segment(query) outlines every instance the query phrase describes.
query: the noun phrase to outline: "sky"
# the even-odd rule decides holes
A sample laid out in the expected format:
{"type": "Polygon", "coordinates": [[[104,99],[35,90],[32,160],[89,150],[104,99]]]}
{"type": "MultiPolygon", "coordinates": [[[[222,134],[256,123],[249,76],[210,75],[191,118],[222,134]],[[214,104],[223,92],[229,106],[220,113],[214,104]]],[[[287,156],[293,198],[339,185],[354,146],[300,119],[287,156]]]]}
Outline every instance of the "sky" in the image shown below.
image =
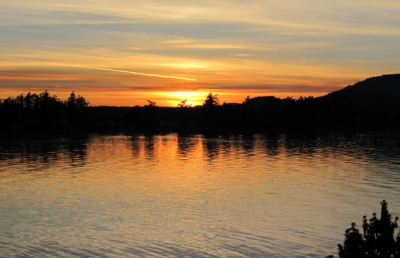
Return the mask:
{"type": "Polygon", "coordinates": [[[222,102],[242,102],[246,96],[274,96],[278,97],[321,96],[370,77],[400,72],[400,0],[340,0],[332,1],[310,0],[230,0],[190,0],[67,0],[16,0],[12,1],[0,0],[0,98],[14,97],[22,93],[40,93],[46,90],[62,99],[66,99],[72,91],[85,97],[91,105],[130,106],[147,104],[147,100],[155,101],[158,106],[175,106],[184,99],[195,105],[201,105],[209,91],[217,95],[222,102]]]}

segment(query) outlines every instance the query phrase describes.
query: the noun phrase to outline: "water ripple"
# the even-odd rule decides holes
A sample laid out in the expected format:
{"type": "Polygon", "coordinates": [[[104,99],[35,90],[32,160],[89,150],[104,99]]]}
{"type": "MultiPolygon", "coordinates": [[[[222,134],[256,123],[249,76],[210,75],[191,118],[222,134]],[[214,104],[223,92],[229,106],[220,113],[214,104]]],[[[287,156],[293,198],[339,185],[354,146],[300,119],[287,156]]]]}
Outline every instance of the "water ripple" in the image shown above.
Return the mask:
{"type": "Polygon", "coordinates": [[[400,169],[400,136],[396,134],[358,134],[299,136],[288,135],[214,136],[169,134],[165,135],[124,135],[61,137],[50,139],[1,139],[0,144],[0,256],[5,257],[322,257],[336,253],[336,245],[343,241],[344,230],[355,220],[359,226],[363,216],[379,211],[379,202],[384,199],[388,200],[390,212],[396,216],[400,215],[400,207],[395,197],[399,195],[400,169]]]}

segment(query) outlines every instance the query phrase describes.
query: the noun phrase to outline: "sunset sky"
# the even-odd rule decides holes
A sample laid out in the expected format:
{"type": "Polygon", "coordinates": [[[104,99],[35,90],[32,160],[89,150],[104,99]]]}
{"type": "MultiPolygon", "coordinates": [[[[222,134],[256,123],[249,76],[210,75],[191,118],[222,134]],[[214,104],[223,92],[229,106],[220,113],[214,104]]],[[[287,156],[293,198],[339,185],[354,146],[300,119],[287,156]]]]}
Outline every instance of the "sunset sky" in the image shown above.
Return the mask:
{"type": "Polygon", "coordinates": [[[354,0],[350,1],[292,0],[281,1],[269,0],[226,1],[140,0],[67,0],[24,0],[6,1],[0,3],[0,99],[29,92],[42,93],[45,89],[65,100],[71,91],[83,96],[93,105],[131,106],[147,104],[147,100],[155,101],[159,106],[173,106],[185,99],[194,104],[201,104],[208,92],[218,94],[222,102],[242,102],[247,95],[254,96],[273,95],[278,97],[321,96],[372,76],[400,72],[400,0],[354,0]]]}

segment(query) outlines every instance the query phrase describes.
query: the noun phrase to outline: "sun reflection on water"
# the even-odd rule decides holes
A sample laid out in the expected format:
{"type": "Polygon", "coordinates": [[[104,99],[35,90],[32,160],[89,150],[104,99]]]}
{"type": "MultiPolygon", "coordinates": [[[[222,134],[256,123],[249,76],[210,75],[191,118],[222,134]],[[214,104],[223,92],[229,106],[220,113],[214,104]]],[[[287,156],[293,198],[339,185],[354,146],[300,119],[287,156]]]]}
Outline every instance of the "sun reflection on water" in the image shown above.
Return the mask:
{"type": "Polygon", "coordinates": [[[72,253],[83,255],[99,255],[105,252],[111,256],[185,256],[196,257],[215,256],[256,257],[321,256],[336,252],[336,247],[349,223],[377,210],[379,201],[386,199],[393,214],[400,215],[400,208],[394,197],[398,195],[400,138],[392,135],[379,143],[376,139],[386,136],[356,135],[318,135],[303,137],[284,135],[233,135],[215,136],[169,134],[165,135],[93,135],[75,138],[65,137],[43,140],[21,139],[0,142],[0,204],[0,238],[8,243],[4,250],[6,256],[29,254],[35,256],[51,255],[65,257],[72,253]]]}

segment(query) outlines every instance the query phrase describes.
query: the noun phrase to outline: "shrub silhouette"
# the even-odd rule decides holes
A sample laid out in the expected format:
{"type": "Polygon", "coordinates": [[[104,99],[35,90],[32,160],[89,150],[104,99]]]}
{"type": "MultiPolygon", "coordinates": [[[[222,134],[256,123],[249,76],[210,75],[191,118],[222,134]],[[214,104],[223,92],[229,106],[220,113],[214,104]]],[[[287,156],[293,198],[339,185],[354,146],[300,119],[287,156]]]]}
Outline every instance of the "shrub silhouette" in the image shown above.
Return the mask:
{"type": "Polygon", "coordinates": [[[177,104],[177,107],[181,108],[185,108],[192,107],[192,104],[187,104],[187,100],[186,99],[177,104]]]}
{"type": "MultiPolygon", "coordinates": [[[[338,243],[339,254],[339,258],[400,258],[400,231],[394,239],[394,230],[398,227],[397,222],[398,218],[397,216],[393,222],[387,207],[387,203],[384,199],[381,203],[381,216],[379,220],[374,212],[371,219],[367,220],[366,216],[363,216],[363,234],[361,234],[357,228],[355,223],[352,223],[350,228],[345,231],[345,239],[343,245],[338,243]]],[[[333,256],[331,255],[326,258],[333,258],[333,256]]]]}
{"type": "Polygon", "coordinates": [[[214,96],[211,91],[207,96],[203,104],[203,106],[207,107],[218,106],[219,106],[220,103],[219,102],[218,94],[214,94],[214,96]]]}

